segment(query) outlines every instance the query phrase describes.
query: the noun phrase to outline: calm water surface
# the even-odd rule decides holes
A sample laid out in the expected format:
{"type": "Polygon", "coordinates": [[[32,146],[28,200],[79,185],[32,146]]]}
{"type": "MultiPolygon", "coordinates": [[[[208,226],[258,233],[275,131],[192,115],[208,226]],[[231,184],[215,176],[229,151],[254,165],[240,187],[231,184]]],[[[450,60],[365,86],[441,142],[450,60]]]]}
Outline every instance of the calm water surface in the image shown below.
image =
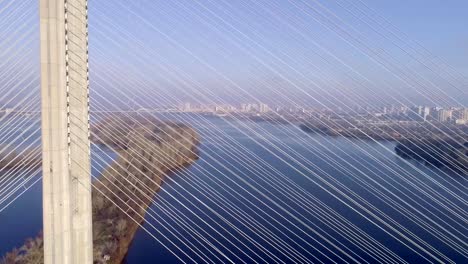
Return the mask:
{"type": "MultiPolygon", "coordinates": [[[[364,251],[344,238],[339,228],[330,228],[317,218],[323,208],[330,208],[339,213],[407,261],[424,262],[423,258],[404,246],[391,236],[395,232],[379,229],[364,218],[371,216],[365,212],[371,204],[400,223],[452,259],[464,262],[463,257],[406,217],[408,212],[415,212],[410,206],[419,210],[428,200],[410,185],[415,182],[433,188],[443,196],[449,190],[466,199],[466,179],[452,173],[444,175],[436,170],[417,163],[410,165],[393,154],[394,143],[352,140],[304,134],[295,126],[237,121],[235,129],[229,122],[220,118],[203,118],[190,116],[191,123],[201,134],[200,158],[191,166],[169,176],[162,190],[156,196],[144,227],[155,235],[159,242],[143,230],[139,230],[126,258],[127,263],[181,263],[170,251],[174,252],[184,261],[196,260],[200,263],[205,255],[220,262],[224,257],[212,249],[208,250],[210,244],[222,251],[225,256],[236,262],[270,260],[268,255],[284,249],[262,241],[262,234],[269,232],[286,241],[290,246],[306,256],[317,256],[316,261],[338,261],[342,258],[348,260],[346,254],[338,253],[329,245],[320,243],[326,239],[345,246],[357,254],[352,256],[362,261],[374,261],[364,251]],[[356,199],[361,198],[369,202],[367,206],[358,210],[359,214],[344,204],[347,200],[340,201],[333,196],[342,197],[339,190],[356,199]],[[369,190],[384,192],[390,204],[397,199],[385,191],[390,190],[402,200],[397,203],[404,206],[396,211],[369,190]],[[294,202],[289,197],[294,184],[301,186],[301,199],[294,202]],[[336,181],[344,185],[336,190],[320,181],[321,176],[329,182],[336,181]],[[263,250],[258,250],[246,236],[262,242],[263,250]],[[253,219],[259,224],[245,228],[241,223],[253,219]],[[267,161],[267,166],[256,160],[255,154],[267,161]],[[200,243],[197,234],[208,238],[208,242],[200,243]],[[312,195],[318,199],[314,201],[306,195],[312,195]],[[293,217],[283,211],[295,212],[293,217]],[[445,186],[437,186],[434,179],[445,186]],[[369,157],[367,152],[371,153],[376,159],[369,157]],[[289,167],[284,161],[295,165],[289,167]],[[241,215],[236,209],[246,212],[241,215]]],[[[41,187],[39,183],[11,207],[0,214],[0,253],[22,244],[25,239],[38,233],[42,226],[41,205],[41,187]]],[[[432,217],[443,228],[455,227],[459,230],[466,231],[453,221],[448,212],[430,200],[432,217]]],[[[466,205],[453,201],[459,208],[466,209],[466,205]]],[[[289,263],[284,256],[279,259],[289,263]]],[[[185,121],[187,116],[179,116],[185,121]]]]}
{"type": "MultiPolygon", "coordinates": [[[[461,261],[466,260],[423,229],[404,217],[405,213],[391,208],[376,197],[370,189],[381,191],[389,189],[406,203],[404,209],[415,208],[421,209],[422,197],[408,182],[422,182],[444,195],[445,191],[432,181],[436,179],[452,191],[465,198],[466,180],[458,175],[448,173],[441,181],[440,172],[417,163],[413,167],[395,155],[393,151],[395,144],[391,142],[375,142],[316,136],[304,134],[294,126],[263,123],[242,122],[236,124],[240,131],[223,119],[213,118],[202,120],[196,118],[192,124],[201,133],[200,159],[192,166],[169,177],[164,188],[157,196],[144,226],[149,230],[155,228],[169,239],[158,237],[159,243],[142,229],[138,232],[127,257],[127,263],[181,262],[161,244],[172,250],[184,261],[192,260],[201,261],[201,257],[210,255],[214,250],[207,250],[204,244],[198,244],[195,233],[187,231],[193,229],[202,234],[212,235],[211,242],[235,262],[243,261],[252,262],[243,252],[254,255],[248,248],[256,248],[238,233],[233,238],[226,231],[233,232],[233,228],[207,209],[211,208],[252,238],[260,238],[251,230],[260,230],[258,226],[248,230],[239,223],[248,216],[224,213],[220,208],[227,209],[226,202],[236,206],[265,227],[261,232],[272,232],[282,238],[301,253],[318,256],[318,260],[326,262],[341,260],[320,244],[323,240],[302,225],[293,217],[284,213],[274,205],[279,205],[287,210],[299,212],[299,220],[316,229],[321,228],[335,244],[341,243],[363,258],[358,260],[374,261],[358,247],[341,236],[339,229],[330,228],[316,219],[314,211],[291,201],[288,196],[290,186],[282,188],[261,179],[284,177],[302,187],[304,191],[317,197],[320,201],[341,214],[407,261],[424,262],[422,258],[374,225],[333,197],[337,192],[319,181],[319,177],[328,175],[403,225],[454,260],[461,261]],[[256,159],[249,151],[253,152],[271,165],[267,170],[259,169],[259,163],[253,164],[253,168],[244,166],[246,159],[256,159]],[[222,195],[228,200],[219,203],[208,193],[207,188],[222,195]],[[262,196],[259,192],[277,197],[272,201],[262,196]],[[175,211],[181,212],[189,218],[179,219],[175,211]],[[183,242],[170,243],[176,237],[184,237],[183,242]],[[282,161],[301,163],[293,168],[282,161]],[[280,221],[275,223],[265,212],[280,221]],[[280,148],[274,148],[271,143],[273,139],[279,141],[273,143],[280,148]],[[315,180],[322,185],[323,189],[309,179],[315,180]],[[357,184],[362,180],[371,185],[357,184]],[[229,246],[224,249],[217,241],[229,246]],[[372,154],[377,160],[370,158],[368,153],[372,154]],[[199,250],[195,254],[191,249],[199,250]]],[[[276,253],[277,247],[262,243],[266,253],[256,250],[255,261],[268,260],[268,252],[276,253]]],[[[450,217],[433,209],[433,217],[440,217],[438,223],[448,227],[453,224],[450,217]]],[[[465,204],[455,202],[461,208],[467,209],[465,204]]],[[[442,209],[436,203],[433,208],[442,209]]],[[[280,258],[287,262],[288,258],[280,258]]],[[[342,254],[336,254],[346,259],[342,254]]]]}

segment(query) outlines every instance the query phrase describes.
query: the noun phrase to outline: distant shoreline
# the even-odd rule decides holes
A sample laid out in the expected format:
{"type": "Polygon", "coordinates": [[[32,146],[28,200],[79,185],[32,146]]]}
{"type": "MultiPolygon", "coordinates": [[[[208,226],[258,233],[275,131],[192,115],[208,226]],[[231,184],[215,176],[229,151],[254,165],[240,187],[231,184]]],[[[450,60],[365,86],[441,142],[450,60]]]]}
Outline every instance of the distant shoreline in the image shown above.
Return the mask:
{"type": "Polygon", "coordinates": [[[458,172],[464,175],[468,175],[468,139],[455,135],[458,140],[453,140],[446,137],[443,139],[435,139],[429,136],[416,138],[412,135],[407,134],[389,135],[382,132],[365,133],[357,129],[353,130],[337,130],[326,127],[314,127],[310,125],[300,124],[299,127],[306,133],[318,134],[335,137],[344,137],[354,139],[396,142],[395,153],[402,158],[414,160],[421,162],[427,165],[432,165],[439,168],[449,168],[458,172]]]}
{"type": "Polygon", "coordinates": [[[389,141],[396,142],[402,138],[399,136],[394,136],[378,134],[372,133],[374,134],[368,134],[361,131],[357,129],[353,131],[349,130],[343,131],[339,131],[331,129],[314,129],[309,126],[300,123],[299,127],[305,132],[309,133],[335,137],[342,137],[354,139],[370,140],[383,141],[389,141]]]}
{"type": "Polygon", "coordinates": [[[468,142],[463,143],[460,147],[460,143],[448,140],[417,139],[413,139],[411,140],[405,140],[399,141],[395,149],[396,154],[405,159],[409,159],[424,163],[425,164],[434,166],[438,168],[449,168],[462,174],[463,175],[468,175],[468,142]]]}

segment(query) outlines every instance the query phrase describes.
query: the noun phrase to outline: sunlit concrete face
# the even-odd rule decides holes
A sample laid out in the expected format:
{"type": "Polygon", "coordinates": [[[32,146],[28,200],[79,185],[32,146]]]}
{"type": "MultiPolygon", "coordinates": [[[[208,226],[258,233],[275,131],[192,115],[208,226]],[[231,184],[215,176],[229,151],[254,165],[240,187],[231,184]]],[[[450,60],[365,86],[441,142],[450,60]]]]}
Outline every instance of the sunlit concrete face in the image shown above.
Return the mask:
{"type": "Polygon", "coordinates": [[[45,263],[65,264],[70,263],[92,263],[93,259],[92,236],[92,223],[89,124],[87,32],[87,0],[40,0],[41,83],[42,103],[43,182],[44,240],[44,251],[45,263]]]}

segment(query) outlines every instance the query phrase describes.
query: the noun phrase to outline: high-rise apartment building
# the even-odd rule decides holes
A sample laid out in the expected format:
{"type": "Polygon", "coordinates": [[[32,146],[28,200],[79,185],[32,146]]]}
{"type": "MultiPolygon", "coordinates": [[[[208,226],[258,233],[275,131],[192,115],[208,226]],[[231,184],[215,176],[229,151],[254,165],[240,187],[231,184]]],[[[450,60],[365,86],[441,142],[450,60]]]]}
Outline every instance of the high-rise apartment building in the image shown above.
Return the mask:
{"type": "Polygon", "coordinates": [[[270,109],[268,105],[266,104],[260,104],[259,108],[259,112],[262,113],[266,113],[270,111],[270,109]]]}
{"type": "Polygon", "coordinates": [[[453,118],[453,110],[451,109],[439,109],[437,113],[437,120],[440,122],[448,122],[452,120],[453,118]]]}

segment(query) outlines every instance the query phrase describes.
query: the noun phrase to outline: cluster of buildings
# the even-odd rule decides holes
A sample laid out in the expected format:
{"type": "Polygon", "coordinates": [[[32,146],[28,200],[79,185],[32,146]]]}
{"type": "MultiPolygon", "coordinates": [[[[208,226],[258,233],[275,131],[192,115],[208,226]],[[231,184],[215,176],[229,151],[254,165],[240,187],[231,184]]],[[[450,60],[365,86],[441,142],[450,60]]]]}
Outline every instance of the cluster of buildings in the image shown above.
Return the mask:
{"type": "Polygon", "coordinates": [[[303,113],[306,111],[304,108],[292,107],[288,108],[280,107],[272,107],[267,104],[263,103],[243,103],[238,106],[229,104],[211,105],[213,104],[207,105],[200,104],[196,105],[189,103],[185,103],[178,106],[177,110],[181,112],[187,112],[210,113],[226,114],[233,113],[256,114],[265,114],[275,112],[303,113]]]}
{"type": "Polygon", "coordinates": [[[441,107],[419,106],[412,106],[412,107],[397,105],[390,105],[392,106],[376,107],[372,107],[368,106],[364,107],[358,106],[354,107],[353,111],[359,115],[366,116],[370,115],[394,120],[407,120],[425,122],[437,122],[464,125],[468,125],[468,108],[458,107],[441,107]]]}
{"type": "MultiPolygon", "coordinates": [[[[418,106],[411,107],[402,107],[400,113],[396,112],[397,115],[405,115],[410,119],[416,121],[435,121],[443,123],[449,123],[463,125],[468,124],[468,108],[452,107],[444,108],[440,107],[418,106]]],[[[395,114],[395,112],[384,112],[384,114],[390,115],[395,114]]]]}
{"type": "Polygon", "coordinates": [[[267,113],[271,111],[272,109],[267,104],[261,103],[259,104],[241,104],[240,109],[241,112],[249,113],[250,112],[267,113]]]}

